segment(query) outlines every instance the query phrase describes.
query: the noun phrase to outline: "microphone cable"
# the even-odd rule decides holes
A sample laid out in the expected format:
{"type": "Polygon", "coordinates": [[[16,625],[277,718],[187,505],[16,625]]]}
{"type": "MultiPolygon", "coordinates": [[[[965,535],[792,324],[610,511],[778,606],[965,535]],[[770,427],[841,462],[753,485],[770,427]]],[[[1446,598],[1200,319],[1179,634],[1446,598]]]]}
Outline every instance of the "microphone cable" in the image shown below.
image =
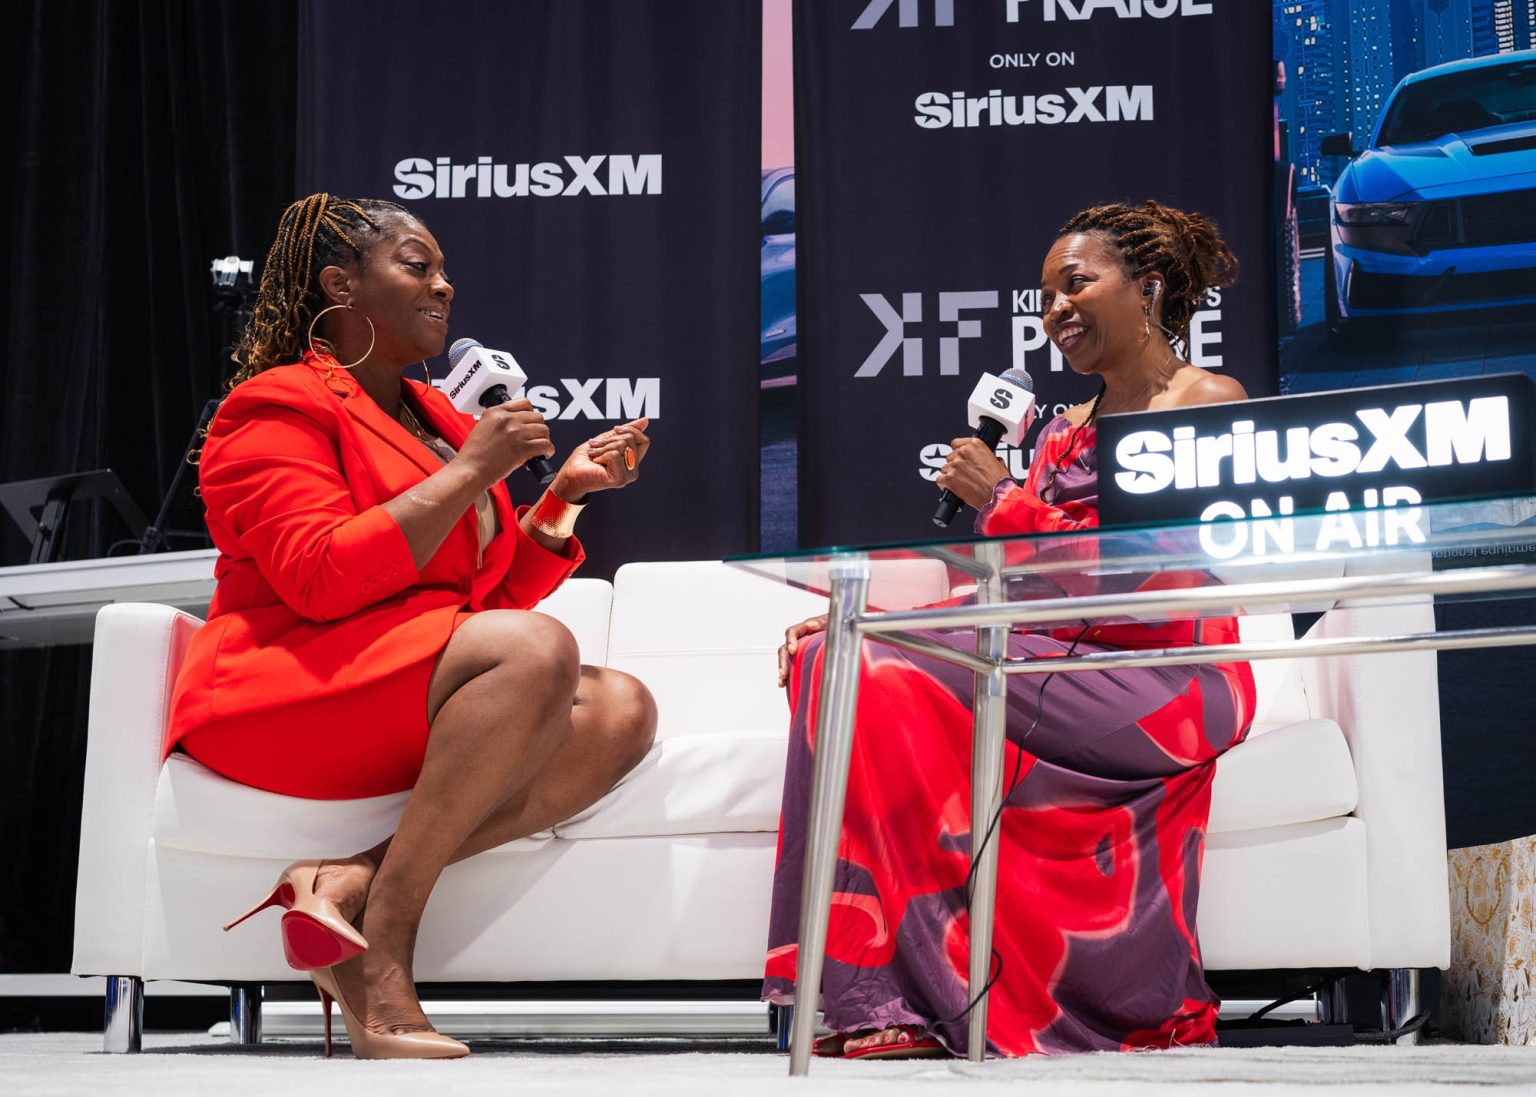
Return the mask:
{"type": "MultiPolygon", "coordinates": [[[[1044,675],[1037,692],[1037,714],[1029,728],[1021,736],[1015,755],[1013,772],[979,844],[975,848],[965,885],[967,911],[970,907],[974,896],[975,877],[981,854],[998,829],[1004,807],[1022,780],[1023,745],[1039,726],[1044,714],[1043,698],[1047,686],[1058,672],[1052,671],[1044,675]]],[[[988,979],[957,1015],[937,1021],[935,1025],[950,1025],[965,1019],[1000,979],[1003,969],[1003,958],[995,943],[992,944],[988,979]]],[[[1070,657],[1091,627],[1091,622],[1084,622],[1082,628],[1061,657],[1070,657]]],[[[973,821],[972,832],[974,841],[975,826],[973,821]]]]}

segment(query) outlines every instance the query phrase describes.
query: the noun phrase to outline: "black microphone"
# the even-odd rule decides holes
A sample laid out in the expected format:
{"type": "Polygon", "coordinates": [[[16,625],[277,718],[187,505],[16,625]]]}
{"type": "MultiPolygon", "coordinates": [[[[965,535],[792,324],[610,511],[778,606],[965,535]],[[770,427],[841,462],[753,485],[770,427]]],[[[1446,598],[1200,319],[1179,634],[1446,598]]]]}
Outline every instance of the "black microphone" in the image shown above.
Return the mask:
{"type": "MultiPolygon", "coordinates": [[[[478,417],[483,409],[511,401],[522,389],[528,377],[510,353],[486,348],[477,339],[461,338],[452,343],[449,353],[450,373],[444,384],[445,393],[458,411],[478,417]]],[[[523,464],[541,485],[548,485],[556,475],[545,457],[535,456],[523,464]]]]}
{"type": "MultiPolygon", "coordinates": [[[[1013,367],[998,376],[984,374],[971,395],[968,405],[968,421],[976,435],[990,450],[1006,439],[1011,445],[1018,446],[1035,418],[1034,383],[1028,372],[1021,367],[1013,367]]],[[[946,489],[941,494],[939,504],[932,518],[934,524],[942,528],[949,526],[964,504],[954,492],[946,489]]]]}

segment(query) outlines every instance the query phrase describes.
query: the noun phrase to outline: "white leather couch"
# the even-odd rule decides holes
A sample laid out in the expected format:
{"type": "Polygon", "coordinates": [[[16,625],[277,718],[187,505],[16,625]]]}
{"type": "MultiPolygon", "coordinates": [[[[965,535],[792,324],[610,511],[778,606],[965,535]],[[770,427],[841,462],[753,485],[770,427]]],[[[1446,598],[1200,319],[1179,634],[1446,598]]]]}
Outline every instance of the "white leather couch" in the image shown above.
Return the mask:
{"type": "MultiPolygon", "coordinates": [[[[824,599],[710,562],[625,565],[612,582],[573,579],[541,607],[573,629],[586,662],[631,672],[652,688],[661,714],[656,745],[644,763],[594,807],[552,830],[448,868],[426,911],[415,973],[424,982],[586,981],[608,984],[648,980],[751,980],[761,975],[789,713],[775,682],[775,651],[788,624],[825,609],[824,599]]],[[[1415,969],[1448,964],[1449,933],[1436,674],[1433,652],[1255,663],[1261,704],[1253,734],[1217,765],[1198,926],[1209,969],[1415,969]]],[[[154,604],[119,604],[102,610],[96,628],[72,971],[109,978],[107,1050],[136,1050],[143,980],[194,980],[240,987],[295,979],[282,958],[275,919],[258,918],[225,935],[219,926],[254,902],[293,858],[341,855],[370,846],[391,832],[406,795],[342,802],[289,798],[230,783],[181,753],[160,761],[159,748],[170,688],[197,618],[154,604]]],[[[1313,633],[1408,632],[1433,628],[1429,606],[1331,610],[1313,633]]],[[[1289,616],[1244,618],[1244,639],[1291,639],[1289,616]]]]}

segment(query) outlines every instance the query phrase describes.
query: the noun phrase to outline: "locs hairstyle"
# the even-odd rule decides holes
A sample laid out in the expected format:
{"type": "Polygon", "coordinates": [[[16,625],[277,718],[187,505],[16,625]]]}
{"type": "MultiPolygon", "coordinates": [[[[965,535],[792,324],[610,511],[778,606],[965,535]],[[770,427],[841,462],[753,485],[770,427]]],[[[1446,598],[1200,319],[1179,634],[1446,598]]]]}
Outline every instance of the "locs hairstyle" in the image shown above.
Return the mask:
{"type": "Polygon", "coordinates": [[[1228,287],[1236,281],[1240,264],[1211,220],[1198,212],[1188,213],[1149,199],[1139,205],[1107,204],[1086,209],[1073,216],[1057,233],[1057,238],[1072,234],[1102,235],[1118,248],[1131,279],[1155,272],[1162,275],[1165,285],[1162,304],[1164,329],[1172,339],[1187,348],[1190,322],[1209,287],[1228,287]]]}
{"type": "Polygon", "coordinates": [[[229,382],[229,388],[275,365],[297,361],[303,356],[308,325],[323,305],[317,275],[327,266],[362,262],[367,251],[384,238],[384,226],[391,217],[411,216],[403,206],[375,199],[343,199],[319,192],[288,205],[280,220],[276,237],[266,258],[253,315],[231,357],[238,367],[229,382]]]}

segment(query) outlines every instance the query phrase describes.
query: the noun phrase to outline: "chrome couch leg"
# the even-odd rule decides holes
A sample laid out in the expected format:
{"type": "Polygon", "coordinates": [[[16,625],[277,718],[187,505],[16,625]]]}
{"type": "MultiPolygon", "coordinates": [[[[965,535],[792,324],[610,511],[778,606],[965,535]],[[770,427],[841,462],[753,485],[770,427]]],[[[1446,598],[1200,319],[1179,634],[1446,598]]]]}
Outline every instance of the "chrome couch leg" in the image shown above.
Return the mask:
{"type": "MultiPolygon", "coordinates": [[[[1420,1014],[1420,970],[1403,968],[1382,971],[1382,988],[1381,1005],[1383,1030],[1388,1031],[1400,1028],[1420,1014]]],[[[1417,1045],[1420,1041],[1421,1027],[1392,1041],[1399,1045],[1417,1045]]]]}
{"type": "Polygon", "coordinates": [[[262,987],[259,983],[230,986],[230,1043],[241,1046],[255,1046],[262,1042],[262,987]]]}
{"type": "Polygon", "coordinates": [[[776,1049],[780,1052],[788,1052],[790,1045],[790,1033],[793,1016],[794,1006],[771,1004],[769,1009],[776,1042],[776,1049]]]}
{"type": "Polygon", "coordinates": [[[108,976],[106,980],[104,1022],[104,1052],[110,1054],[138,1053],[141,1049],[143,1022],[144,984],[142,978],[129,976],[108,976]]]}
{"type": "Polygon", "coordinates": [[[1340,975],[1325,983],[1318,994],[1319,1018],[1323,1024],[1348,1024],[1350,1020],[1346,989],[1346,976],[1340,975]]]}

